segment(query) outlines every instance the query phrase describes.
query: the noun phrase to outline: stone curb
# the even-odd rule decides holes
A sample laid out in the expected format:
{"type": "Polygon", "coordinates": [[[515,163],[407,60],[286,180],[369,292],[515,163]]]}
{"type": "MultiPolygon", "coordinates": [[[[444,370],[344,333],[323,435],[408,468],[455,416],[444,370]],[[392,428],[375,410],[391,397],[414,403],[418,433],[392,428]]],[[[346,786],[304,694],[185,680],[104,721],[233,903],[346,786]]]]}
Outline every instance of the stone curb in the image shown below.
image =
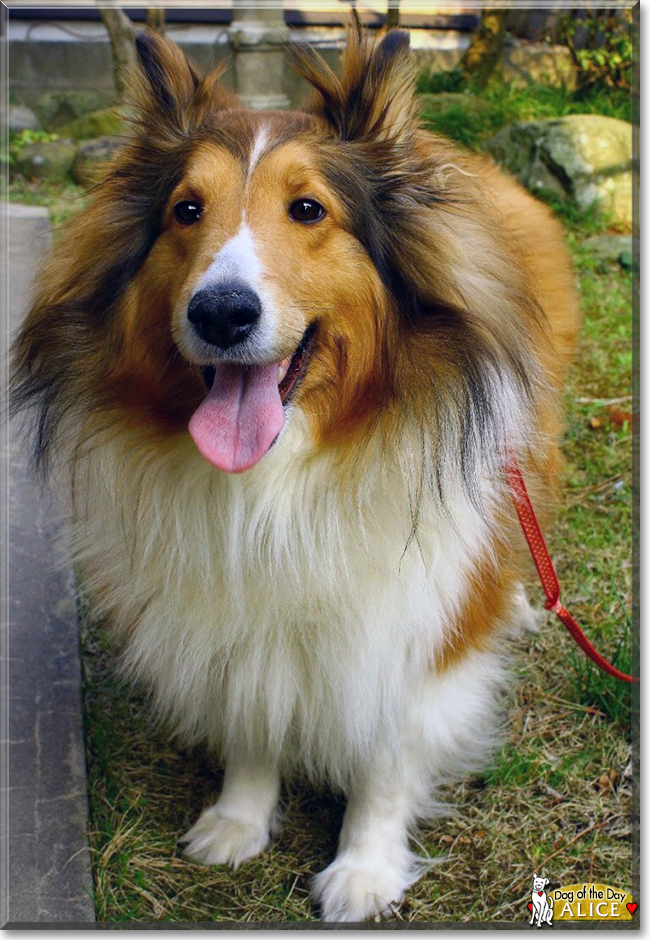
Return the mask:
{"type": "MultiPolygon", "coordinates": [[[[81,685],[78,628],[72,569],[58,548],[59,528],[52,506],[29,471],[20,424],[9,422],[7,505],[8,612],[2,694],[8,711],[8,741],[2,742],[5,762],[3,854],[6,895],[2,899],[1,923],[17,927],[31,925],[94,924],[93,888],[87,834],[88,810],[82,722],[81,685]]],[[[9,204],[1,207],[7,226],[7,338],[10,342],[25,312],[31,276],[51,241],[49,214],[45,208],[9,204]]]]}

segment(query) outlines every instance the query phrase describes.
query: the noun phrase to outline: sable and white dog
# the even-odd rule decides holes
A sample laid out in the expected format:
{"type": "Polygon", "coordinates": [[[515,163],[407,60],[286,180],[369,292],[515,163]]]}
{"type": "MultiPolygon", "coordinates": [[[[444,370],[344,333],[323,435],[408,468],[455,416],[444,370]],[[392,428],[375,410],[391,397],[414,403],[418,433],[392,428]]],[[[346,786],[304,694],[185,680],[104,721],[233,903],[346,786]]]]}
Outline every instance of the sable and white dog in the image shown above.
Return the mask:
{"type": "Polygon", "coordinates": [[[535,874],[533,875],[532,906],[532,912],[529,924],[533,925],[535,918],[537,927],[541,927],[543,923],[547,923],[552,927],[553,913],[553,897],[547,898],[545,888],[549,883],[549,878],[539,877],[535,874]]]}
{"type": "Polygon", "coordinates": [[[572,278],[559,227],[549,212],[487,160],[419,128],[408,33],[395,30],[377,44],[352,31],[339,78],[309,49],[294,50],[295,65],[316,91],[303,111],[260,113],[245,107],[210,74],[202,79],[175,46],[150,32],[140,35],[134,136],[55,247],[15,350],[14,401],[35,416],[35,458],[70,481],[72,546],[97,610],[108,617],[125,672],[150,688],[154,705],[186,745],[204,741],[226,765],[223,792],[185,837],[187,855],[206,864],[239,864],[268,845],[283,778],[298,771],[341,789],[348,800],[337,857],[314,881],[314,898],[326,920],[361,921],[398,903],[425,867],[408,846],[411,827],[434,810],[436,787],[481,765],[495,737],[497,691],[504,680],[502,639],[520,610],[523,545],[502,476],[505,447],[515,448],[541,517],[548,519],[558,464],[559,394],[578,325],[572,278]]]}

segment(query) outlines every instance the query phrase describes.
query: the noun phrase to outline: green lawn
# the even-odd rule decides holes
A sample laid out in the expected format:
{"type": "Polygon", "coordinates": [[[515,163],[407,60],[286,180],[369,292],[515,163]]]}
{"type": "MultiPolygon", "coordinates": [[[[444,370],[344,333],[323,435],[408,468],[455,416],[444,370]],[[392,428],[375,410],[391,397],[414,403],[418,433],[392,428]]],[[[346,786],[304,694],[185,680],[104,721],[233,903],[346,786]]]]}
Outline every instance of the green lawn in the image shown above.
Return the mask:
{"type": "MultiPolygon", "coordinates": [[[[405,921],[523,921],[532,870],[544,870],[555,886],[589,880],[631,888],[632,743],[630,689],[589,667],[560,624],[549,617],[540,631],[513,642],[517,649],[503,746],[490,767],[448,794],[459,812],[420,832],[420,851],[441,861],[410,892],[397,917],[405,921]]],[[[222,867],[204,868],[183,859],[176,841],[219,790],[220,772],[203,752],[178,750],[151,722],[145,700],[114,678],[114,657],[100,625],[84,612],[82,637],[86,734],[90,795],[90,836],[96,888],[97,917],[101,921],[300,921],[313,919],[308,893],[309,878],[332,860],[343,804],[332,793],[317,793],[299,781],[284,793],[285,821],[281,835],[262,858],[244,864],[236,873],[222,867]]],[[[584,321],[578,353],[567,384],[564,489],[549,543],[563,587],[563,600],[604,654],[628,671],[631,645],[631,348],[632,274],[617,265],[595,261],[583,247],[584,236],[608,228],[596,214],[562,210],[581,290],[584,321]]],[[[474,146],[507,115],[526,116],[522,93],[496,89],[490,119],[435,118],[441,128],[474,146]]],[[[62,191],[13,182],[11,198],[50,205],[57,219],[69,214],[81,190],[62,191]]],[[[528,91],[537,115],[544,114],[542,91],[528,91]]],[[[531,597],[541,605],[542,593],[531,574],[531,597]]],[[[557,114],[561,110],[559,93],[547,92],[557,114]]]]}

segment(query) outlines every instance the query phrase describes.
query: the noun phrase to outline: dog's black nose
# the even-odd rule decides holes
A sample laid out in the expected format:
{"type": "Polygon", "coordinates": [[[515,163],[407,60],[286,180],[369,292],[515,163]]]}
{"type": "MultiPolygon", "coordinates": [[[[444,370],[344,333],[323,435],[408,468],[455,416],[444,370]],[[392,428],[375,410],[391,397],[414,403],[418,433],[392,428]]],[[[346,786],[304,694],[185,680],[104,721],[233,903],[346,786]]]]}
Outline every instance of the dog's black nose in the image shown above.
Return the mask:
{"type": "Polygon", "coordinates": [[[200,290],[193,296],[188,308],[188,317],[199,335],[205,342],[222,349],[227,349],[245,340],[250,334],[261,315],[261,303],[257,294],[252,290],[242,285],[227,284],[217,287],[207,287],[200,290]]]}

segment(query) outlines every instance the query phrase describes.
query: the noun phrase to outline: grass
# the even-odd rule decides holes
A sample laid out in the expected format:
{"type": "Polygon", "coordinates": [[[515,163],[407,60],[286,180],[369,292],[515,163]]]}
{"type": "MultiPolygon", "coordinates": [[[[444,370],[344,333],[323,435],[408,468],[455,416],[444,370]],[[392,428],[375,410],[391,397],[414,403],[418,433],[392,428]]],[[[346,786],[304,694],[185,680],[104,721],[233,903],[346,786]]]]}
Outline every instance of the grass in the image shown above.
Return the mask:
{"type": "MultiPolygon", "coordinates": [[[[487,770],[448,793],[457,811],[420,832],[420,852],[441,861],[411,890],[397,917],[406,922],[523,921],[532,870],[545,872],[554,886],[590,880],[631,888],[632,743],[630,690],[589,666],[561,626],[549,616],[539,632],[517,639],[514,676],[508,693],[503,747],[487,770]]],[[[138,693],[123,687],[114,675],[114,657],[101,627],[85,612],[82,638],[91,843],[97,916],[101,922],[306,922],[315,918],[309,902],[309,878],[332,860],[343,808],[339,798],[298,781],[284,792],[284,828],[268,852],[233,872],[222,867],[204,868],[183,859],[176,841],[220,789],[220,771],[203,751],[183,751],[151,724],[147,703],[138,693]]],[[[628,671],[631,629],[631,273],[594,259],[583,245],[585,237],[607,227],[598,215],[555,204],[565,224],[580,284],[584,321],[578,353],[567,384],[564,488],[549,543],[563,587],[563,600],[607,658],[628,671]]],[[[84,200],[78,188],[43,187],[13,181],[11,198],[49,205],[58,222],[84,200]]],[[[509,108],[526,117],[526,94],[507,90],[491,92],[501,103],[492,130],[509,108]]],[[[541,591],[531,576],[530,595],[541,603],[541,591]]],[[[475,126],[473,144],[487,129],[475,126]]]]}
{"type": "Polygon", "coordinates": [[[632,94],[621,89],[592,89],[582,92],[573,91],[565,87],[556,87],[535,83],[522,88],[512,84],[494,83],[479,92],[466,85],[457,71],[428,76],[420,75],[419,90],[423,93],[454,93],[447,107],[424,110],[424,119],[431,129],[477,150],[482,142],[507,124],[512,122],[590,113],[632,121],[632,94]]]}

